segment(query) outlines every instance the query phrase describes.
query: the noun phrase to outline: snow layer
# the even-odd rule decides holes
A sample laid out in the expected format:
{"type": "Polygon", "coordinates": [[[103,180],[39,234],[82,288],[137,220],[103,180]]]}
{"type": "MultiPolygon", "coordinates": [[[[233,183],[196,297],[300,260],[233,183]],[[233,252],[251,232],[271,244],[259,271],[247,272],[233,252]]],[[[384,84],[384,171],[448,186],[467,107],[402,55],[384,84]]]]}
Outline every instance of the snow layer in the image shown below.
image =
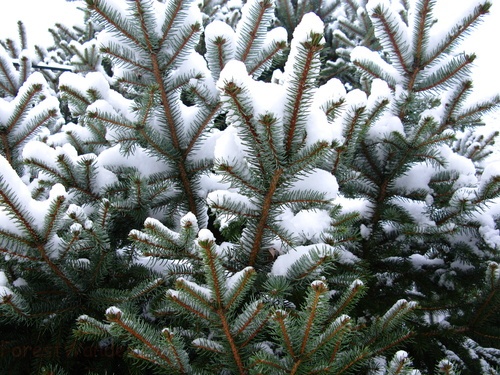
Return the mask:
{"type": "Polygon", "coordinates": [[[313,191],[324,194],[325,200],[332,200],[336,198],[338,193],[339,186],[335,177],[330,173],[324,170],[320,169],[315,169],[303,178],[296,181],[291,188],[292,191],[313,191]]]}
{"type": "Polygon", "coordinates": [[[297,56],[300,52],[299,51],[301,44],[306,42],[311,39],[311,34],[316,34],[323,35],[324,31],[324,25],[322,20],[315,13],[308,13],[303,16],[301,21],[294,30],[289,54],[284,70],[283,80],[286,86],[288,81],[292,79],[293,75],[294,67],[297,61],[297,56]]]}
{"type": "Polygon", "coordinates": [[[212,298],[212,292],[209,288],[201,286],[198,284],[181,277],[177,279],[177,282],[184,284],[188,287],[193,290],[197,293],[204,296],[207,300],[211,300],[212,298]]]}
{"type": "Polygon", "coordinates": [[[215,238],[213,234],[210,230],[206,229],[201,229],[198,234],[198,241],[201,242],[210,242],[215,243],[215,238]]]}
{"type": "Polygon", "coordinates": [[[12,292],[8,286],[8,280],[4,271],[0,271],[0,298],[2,298],[8,296],[12,294],[12,292]]]}
{"type": "Polygon", "coordinates": [[[375,65],[373,66],[381,67],[383,71],[392,82],[396,84],[400,84],[404,82],[404,78],[395,67],[386,62],[376,51],[373,51],[363,46],[356,46],[352,51],[350,57],[353,62],[357,62],[363,65],[368,66],[375,65]]]}
{"type": "Polygon", "coordinates": [[[277,218],[280,222],[280,226],[295,237],[304,241],[309,241],[318,242],[323,234],[328,230],[331,222],[331,219],[328,212],[324,210],[302,210],[295,214],[293,212],[290,208],[285,208],[284,210],[277,218]]]}
{"type": "MultiPolygon", "coordinates": [[[[4,157],[0,155],[0,169],[2,173],[0,176],[0,180],[4,186],[3,191],[8,192],[13,199],[10,203],[16,206],[22,216],[8,215],[4,208],[0,207],[0,221],[2,224],[2,229],[9,231],[17,235],[23,236],[26,234],[23,230],[24,227],[22,223],[27,220],[30,226],[39,233],[43,233],[43,229],[45,225],[45,219],[49,211],[52,202],[59,197],[68,197],[64,185],[56,184],[51,188],[48,199],[41,201],[34,200],[31,196],[30,190],[24,183],[4,157]]],[[[9,205],[9,203],[4,203],[3,206],[9,205]]]]}
{"type": "Polygon", "coordinates": [[[333,256],[336,252],[334,248],[329,246],[308,245],[306,246],[299,246],[295,248],[290,250],[286,253],[279,256],[275,261],[272,268],[271,274],[277,276],[286,276],[291,266],[300,260],[301,257],[309,255],[311,251],[320,251],[325,255],[329,255],[333,256]]]}
{"type": "Polygon", "coordinates": [[[243,278],[249,273],[254,272],[254,268],[249,266],[247,267],[246,267],[242,270],[235,273],[229,277],[228,277],[226,281],[226,285],[229,292],[234,286],[236,286],[237,285],[239,281],[243,278]]]}
{"type": "Polygon", "coordinates": [[[122,314],[122,310],[115,306],[110,306],[112,307],[107,308],[105,313],[107,314],[105,315],[120,315],[122,314]]]}

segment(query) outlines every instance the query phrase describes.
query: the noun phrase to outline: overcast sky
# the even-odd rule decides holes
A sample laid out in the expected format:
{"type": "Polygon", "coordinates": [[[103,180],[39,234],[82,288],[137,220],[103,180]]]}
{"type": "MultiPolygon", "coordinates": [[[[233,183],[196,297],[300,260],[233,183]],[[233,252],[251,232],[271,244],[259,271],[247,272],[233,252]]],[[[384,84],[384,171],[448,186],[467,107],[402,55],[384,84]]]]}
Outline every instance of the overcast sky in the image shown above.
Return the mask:
{"type": "MultiPolygon", "coordinates": [[[[17,37],[17,22],[20,18],[25,22],[28,32],[29,43],[46,44],[53,42],[47,30],[56,22],[60,22],[70,25],[74,22],[82,22],[81,12],[77,10],[75,4],[84,5],[84,1],[68,2],[61,0],[0,0],[1,9],[0,16],[0,38],[17,37]]],[[[465,43],[464,48],[469,52],[476,52],[478,56],[476,63],[477,67],[474,72],[474,85],[479,96],[488,96],[500,92],[500,46],[500,2],[492,6],[491,14],[486,17],[484,22],[465,43]]],[[[440,21],[446,23],[472,4],[478,3],[479,0],[437,0],[436,13],[440,21]]]]}

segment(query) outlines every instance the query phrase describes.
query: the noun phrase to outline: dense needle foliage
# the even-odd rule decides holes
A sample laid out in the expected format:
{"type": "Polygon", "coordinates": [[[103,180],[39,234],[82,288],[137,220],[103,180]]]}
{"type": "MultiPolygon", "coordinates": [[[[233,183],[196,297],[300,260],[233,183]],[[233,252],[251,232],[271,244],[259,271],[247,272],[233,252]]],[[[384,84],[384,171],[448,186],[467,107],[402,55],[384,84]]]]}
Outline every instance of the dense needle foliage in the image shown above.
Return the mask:
{"type": "Polygon", "coordinates": [[[477,100],[469,72],[476,55],[463,53],[459,45],[490,10],[492,2],[476,0],[450,30],[441,30],[433,13],[437,0],[331,0],[327,1],[251,0],[244,2],[173,0],[88,0],[81,2],[83,25],[71,27],[58,24],[51,30],[55,45],[29,48],[23,24],[19,23],[19,38],[0,41],[0,363],[9,374],[63,374],[499,374],[500,365],[500,168],[494,161],[496,132],[483,124],[483,117],[498,108],[500,96],[477,100]]]}

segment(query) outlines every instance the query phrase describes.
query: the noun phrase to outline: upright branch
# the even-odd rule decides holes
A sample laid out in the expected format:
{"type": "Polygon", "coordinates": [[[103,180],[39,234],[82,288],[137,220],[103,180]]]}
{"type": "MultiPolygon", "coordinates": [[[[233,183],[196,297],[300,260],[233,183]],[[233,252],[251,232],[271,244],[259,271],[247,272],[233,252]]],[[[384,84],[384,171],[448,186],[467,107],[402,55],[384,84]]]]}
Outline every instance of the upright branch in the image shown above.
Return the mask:
{"type": "MultiPolygon", "coordinates": [[[[168,2],[160,6],[166,17],[161,17],[152,10],[150,1],[136,0],[127,12],[121,13],[108,3],[103,1],[89,1],[88,5],[96,21],[102,23],[106,31],[112,35],[111,40],[103,46],[103,51],[116,61],[138,72],[141,76],[140,81],[124,74],[125,82],[136,87],[139,93],[144,93],[144,102],[153,97],[156,110],[152,112],[143,108],[139,109],[139,118],[146,119],[135,127],[136,136],[150,145],[156,156],[170,167],[172,172],[169,176],[179,187],[179,194],[183,203],[177,210],[181,213],[192,212],[203,222],[207,220],[197,191],[200,171],[196,166],[202,161],[194,159],[193,155],[216,114],[216,99],[213,94],[204,100],[212,107],[208,112],[199,105],[199,113],[194,124],[188,124],[184,118],[179,88],[188,88],[189,78],[200,79],[207,75],[208,71],[199,72],[199,65],[187,80],[179,69],[189,56],[195,55],[194,49],[201,32],[201,16],[198,8],[189,1],[168,2]],[[150,96],[144,88],[145,83],[155,90],[155,96],[150,96]],[[155,120],[162,124],[159,129],[152,125],[155,120]],[[188,127],[197,126],[196,132],[188,132],[188,127]],[[178,84],[182,78],[183,84],[178,84]]],[[[124,144],[131,144],[130,137],[125,137],[124,144]]],[[[199,88],[210,89],[206,84],[202,83],[199,88]]],[[[133,137],[134,130],[125,129],[133,137]]],[[[120,122],[113,126],[121,127],[120,122]]],[[[173,206],[170,211],[175,211],[173,206]]]]}

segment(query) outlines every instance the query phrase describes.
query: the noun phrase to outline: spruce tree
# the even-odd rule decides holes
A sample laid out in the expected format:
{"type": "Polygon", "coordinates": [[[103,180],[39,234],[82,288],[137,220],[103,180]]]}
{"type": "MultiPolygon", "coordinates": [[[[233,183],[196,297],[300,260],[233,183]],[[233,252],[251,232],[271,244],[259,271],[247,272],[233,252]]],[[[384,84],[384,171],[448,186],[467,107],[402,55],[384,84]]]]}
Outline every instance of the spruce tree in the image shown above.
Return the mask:
{"type": "Polygon", "coordinates": [[[2,334],[0,360],[9,373],[320,374],[494,374],[500,372],[500,235],[499,231],[500,169],[489,160],[498,132],[482,132],[483,116],[499,107],[500,96],[477,102],[469,72],[475,56],[461,53],[460,43],[488,13],[490,1],[478,0],[451,30],[438,30],[433,12],[437,0],[340,0],[324,2],[250,0],[242,4],[220,1],[200,3],[189,0],[85,0],[84,27],[58,24],[51,30],[55,46],[29,49],[22,23],[19,41],[3,40],[0,47],[0,323],[2,334]]]}

